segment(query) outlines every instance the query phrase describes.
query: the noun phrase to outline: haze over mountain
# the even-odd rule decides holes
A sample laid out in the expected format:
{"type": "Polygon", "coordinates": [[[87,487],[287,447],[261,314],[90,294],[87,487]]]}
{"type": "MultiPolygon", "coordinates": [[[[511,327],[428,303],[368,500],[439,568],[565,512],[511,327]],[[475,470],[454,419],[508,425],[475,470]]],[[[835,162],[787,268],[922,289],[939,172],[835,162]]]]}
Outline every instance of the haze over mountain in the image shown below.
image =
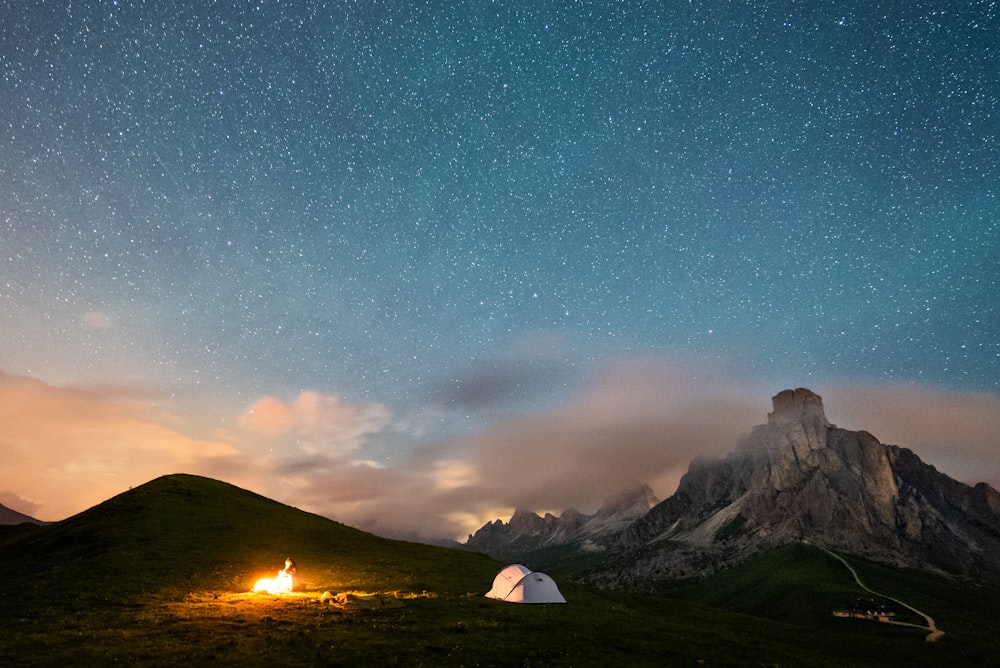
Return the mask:
{"type": "Polygon", "coordinates": [[[633,492],[625,493],[601,506],[592,516],[573,509],[566,510],[558,516],[548,513],[542,516],[530,511],[517,509],[507,524],[499,519],[485,525],[474,534],[468,537],[466,547],[499,557],[510,556],[540,548],[577,542],[583,550],[601,550],[596,541],[601,538],[620,531],[633,521],[644,515],[659,501],[647,485],[640,485],[633,492]]]}
{"type": "Polygon", "coordinates": [[[0,504],[0,526],[11,525],[17,525],[26,523],[33,524],[41,524],[42,522],[28,515],[19,512],[0,504]]]}
{"type": "Polygon", "coordinates": [[[820,396],[801,387],[776,394],[767,423],[754,428],[726,458],[694,460],[674,494],[619,530],[598,535],[584,532],[578,515],[570,512],[568,520],[547,516],[541,532],[522,510],[507,525],[491,523],[471,537],[467,546],[503,554],[514,548],[538,548],[559,543],[584,551],[600,548],[612,555],[591,579],[606,585],[632,585],[653,580],[701,575],[742,560],[762,549],[801,540],[887,563],[974,577],[1000,575],[1000,493],[985,483],[969,486],[954,480],[921,461],[910,449],[882,444],[869,432],[842,429],[828,422],[820,396]]]}

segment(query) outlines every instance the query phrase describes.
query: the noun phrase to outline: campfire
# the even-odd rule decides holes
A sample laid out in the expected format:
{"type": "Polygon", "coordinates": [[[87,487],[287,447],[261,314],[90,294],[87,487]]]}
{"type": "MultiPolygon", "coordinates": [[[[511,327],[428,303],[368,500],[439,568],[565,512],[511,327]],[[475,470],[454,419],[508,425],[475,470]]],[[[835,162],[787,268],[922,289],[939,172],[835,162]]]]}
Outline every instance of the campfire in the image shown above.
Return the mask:
{"type": "Polygon", "coordinates": [[[293,576],[296,570],[294,561],[290,557],[285,560],[285,567],[277,573],[276,577],[272,578],[260,578],[254,585],[252,591],[256,593],[280,594],[291,593],[294,587],[294,581],[293,576]]]}
{"type": "Polygon", "coordinates": [[[261,578],[254,584],[253,591],[257,593],[279,594],[284,593],[290,593],[293,588],[293,581],[291,575],[283,571],[279,571],[275,578],[261,578]]]}

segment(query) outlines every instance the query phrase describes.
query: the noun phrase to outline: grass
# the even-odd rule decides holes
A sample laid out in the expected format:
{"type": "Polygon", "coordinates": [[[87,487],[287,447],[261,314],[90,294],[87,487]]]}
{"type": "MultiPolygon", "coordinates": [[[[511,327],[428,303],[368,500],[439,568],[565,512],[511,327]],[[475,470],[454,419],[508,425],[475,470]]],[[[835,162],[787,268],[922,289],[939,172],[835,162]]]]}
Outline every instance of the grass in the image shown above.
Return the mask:
{"type": "Polygon", "coordinates": [[[379,538],[211,479],[168,475],[62,522],[0,538],[0,665],[204,665],[607,666],[804,666],[985,665],[996,656],[996,625],[1000,615],[990,591],[960,593],[942,580],[923,580],[873,564],[856,564],[870,586],[898,589],[925,605],[949,634],[936,646],[922,642],[922,633],[858,620],[833,620],[829,604],[856,594],[834,560],[804,546],[791,546],[700,584],[647,595],[601,591],[559,580],[567,605],[512,605],[484,598],[501,563],[474,553],[379,538]],[[257,577],[274,573],[289,554],[299,563],[300,588],[290,596],[248,594],[257,577]],[[324,592],[351,595],[323,599],[324,592]]]}
{"type": "Polygon", "coordinates": [[[818,549],[800,544],[788,544],[700,583],[665,586],[664,593],[685,599],[694,600],[747,614],[816,627],[829,626],[832,609],[850,607],[863,593],[855,585],[842,564],[818,549]]]}

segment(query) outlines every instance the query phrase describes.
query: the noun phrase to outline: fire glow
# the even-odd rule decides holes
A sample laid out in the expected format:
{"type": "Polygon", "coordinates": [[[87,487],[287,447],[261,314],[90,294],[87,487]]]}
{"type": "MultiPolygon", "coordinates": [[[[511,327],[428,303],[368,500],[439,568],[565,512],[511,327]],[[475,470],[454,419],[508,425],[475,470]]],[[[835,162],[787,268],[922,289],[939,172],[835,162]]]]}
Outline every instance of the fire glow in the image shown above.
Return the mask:
{"type": "Polygon", "coordinates": [[[291,574],[280,570],[275,578],[261,578],[254,584],[253,591],[255,593],[281,594],[292,593],[293,585],[291,574]]]}
{"type": "Polygon", "coordinates": [[[281,570],[279,570],[275,578],[263,578],[258,580],[254,585],[252,590],[254,593],[285,594],[292,592],[294,586],[293,579],[293,575],[296,571],[295,563],[290,557],[285,560],[285,567],[281,570]]]}

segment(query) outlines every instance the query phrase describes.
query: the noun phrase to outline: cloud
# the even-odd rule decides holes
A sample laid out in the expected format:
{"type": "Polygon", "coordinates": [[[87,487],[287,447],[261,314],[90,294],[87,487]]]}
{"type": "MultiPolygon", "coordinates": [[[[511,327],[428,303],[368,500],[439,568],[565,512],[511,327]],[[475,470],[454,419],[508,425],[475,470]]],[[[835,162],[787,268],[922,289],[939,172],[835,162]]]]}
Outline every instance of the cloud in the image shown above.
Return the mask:
{"type": "Polygon", "coordinates": [[[358,406],[345,403],[337,396],[305,390],[289,403],[270,397],[264,397],[255,402],[248,411],[239,418],[238,425],[246,431],[266,436],[292,435],[300,449],[310,455],[323,454],[328,457],[337,458],[352,454],[361,448],[366,436],[379,432],[388,425],[391,416],[389,410],[381,404],[358,406]]]}
{"type": "Polygon", "coordinates": [[[465,408],[472,410],[509,406],[513,402],[527,399],[556,383],[565,381],[568,366],[564,363],[565,343],[559,336],[541,334],[520,338],[511,349],[504,354],[467,365],[438,386],[433,392],[433,400],[458,409],[465,408]]]}
{"type": "Polygon", "coordinates": [[[95,311],[86,312],[82,317],[82,323],[85,329],[90,331],[103,332],[110,331],[115,323],[109,314],[103,311],[95,311]]]}
{"type": "Polygon", "coordinates": [[[470,500],[475,496],[489,499],[488,505],[518,506],[538,510],[560,510],[570,507],[592,512],[599,503],[641,483],[651,483],[658,494],[667,496],[694,457],[723,455],[754,423],[761,413],[761,404],[736,388],[721,391],[691,380],[686,370],[654,360],[633,360],[609,365],[596,374],[581,394],[563,406],[542,414],[510,419],[457,445],[463,452],[451,458],[472,464],[479,473],[474,490],[468,486],[470,500]]]}
{"type": "Polygon", "coordinates": [[[94,393],[70,388],[57,388],[34,379],[0,373],[0,422],[3,426],[0,442],[4,455],[4,463],[0,470],[0,491],[32,502],[40,520],[57,520],[85,509],[133,486],[163,474],[184,471],[196,473],[217,459],[236,455],[237,449],[225,442],[190,438],[142,417],[94,393]]]}
{"type": "Polygon", "coordinates": [[[0,492],[0,504],[10,509],[32,517],[38,512],[39,508],[38,504],[34,503],[15,494],[10,492],[0,492]]]}
{"type": "Polygon", "coordinates": [[[507,519],[514,508],[559,512],[571,507],[592,513],[600,503],[642,483],[650,483],[661,497],[671,493],[693,457],[726,454],[752,425],[763,420],[769,401],[752,400],[736,386],[721,392],[704,382],[691,381],[689,370],[644,358],[604,366],[577,397],[556,409],[537,414],[508,418],[470,436],[422,445],[392,468],[374,468],[330,459],[308,462],[312,474],[289,477],[280,485],[272,479],[275,491],[286,501],[356,526],[388,535],[428,538],[446,536],[459,538],[498,516],[507,519]]]}
{"type": "MultiPolygon", "coordinates": [[[[228,433],[218,428],[229,420],[221,416],[214,439],[194,439],[166,426],[134,404],[78,389],[53,387],[34,379],[0,374],[0,443],[6,462],[0,470],[0,499],[20,500],[18,509],[43,519],[60,519],[161,474],[183,471],[221,478],[269,497],[379,534],[418,539],[462,538],[494,518],[508,519],[515,508],[559,513],[570,507],[591,513],[604,501],[645,482],[662,498],[671,494],[693,458],[726,456],[754,425],[765,423],[772,395],[799,382],[766,390],[725,380],[716,370],[696,368],[655,357],[611,360],[593,370],[576,394],[553,408],[496,419],[473,433],[444,438],[402,431],[408,420],[396,420],[382,404],[352,404],[332,394],[306,390],[288,401],[269,396],[256,400],[228,433]],[[391,449],[391,461],[374,455],[391,449]]],[[[844,428],[869,431],[883,442],[907,447],[948,475],[968,483],[983,481],[1000,488],[1000,395],[956,392],[909,386],[841,384],[810,388],[822,395],[828,419],[844,428]]]]}
{"type": "Polygon", "coordinates": [[[275,398],[266,397],[256,401],[253,405],[245,414],[241,415],[238,422],[239,426],[245,429],[266,435],[278,435],[288,432],[291,428],[294,417],[292,408],[287,404],[275,398]]]}

